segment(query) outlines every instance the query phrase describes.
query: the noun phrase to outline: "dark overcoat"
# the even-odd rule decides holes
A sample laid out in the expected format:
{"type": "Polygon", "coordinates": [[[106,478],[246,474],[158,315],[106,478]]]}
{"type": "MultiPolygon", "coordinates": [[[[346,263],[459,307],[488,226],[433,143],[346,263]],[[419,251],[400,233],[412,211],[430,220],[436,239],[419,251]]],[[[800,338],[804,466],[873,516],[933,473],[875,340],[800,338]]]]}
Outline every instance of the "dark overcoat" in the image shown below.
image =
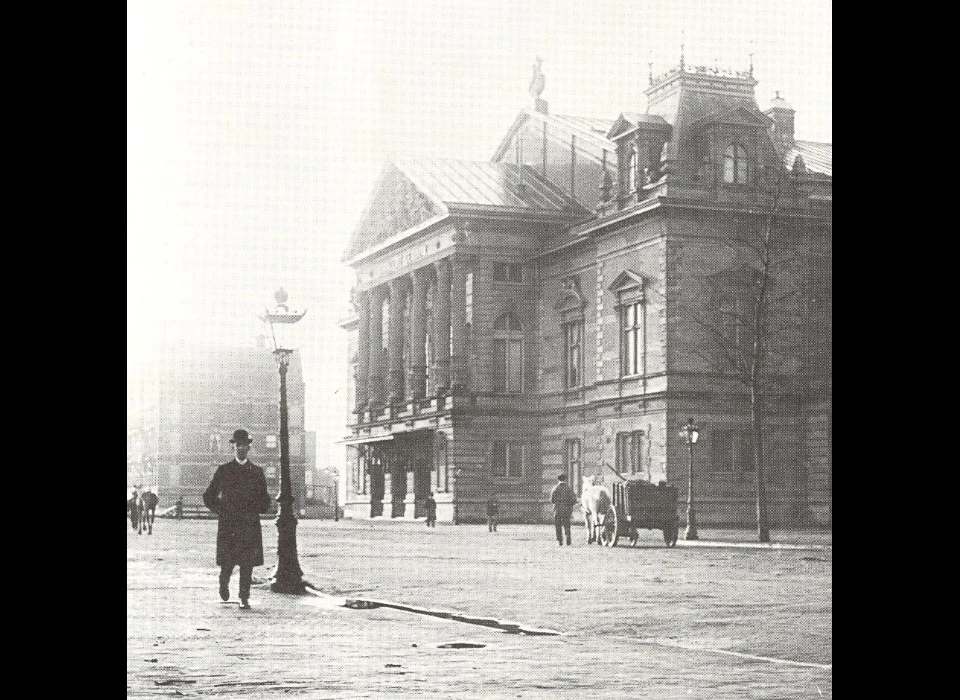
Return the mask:
{"type": "Polygon", "coordinates": [[[550,500],[554,507],[554,513],[555,517],[570,518],[577,501],[576,495],[571,488],[566,482],[559,482],[553,489],[551,493],[550,500]]]}
{"type": "Polygon", "coordinates": [[[270,499],[263,470],[249,461],[243,466],[234,460],[218,467],[209,486],[203,494],[203,504],[219,515],[216,556],[216,564],[222,566],[259,566],[263,564],[263,551],[261,527],[259,514],[269,511],[270,499]]]}

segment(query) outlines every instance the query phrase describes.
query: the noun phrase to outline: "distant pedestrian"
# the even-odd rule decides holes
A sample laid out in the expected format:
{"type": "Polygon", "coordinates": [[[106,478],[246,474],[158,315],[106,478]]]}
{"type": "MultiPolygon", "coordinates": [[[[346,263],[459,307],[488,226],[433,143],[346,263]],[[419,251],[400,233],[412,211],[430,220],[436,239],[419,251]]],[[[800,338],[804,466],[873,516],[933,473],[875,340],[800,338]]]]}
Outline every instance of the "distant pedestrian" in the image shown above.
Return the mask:
{"type": "Polygon", "coordinates": [[[179,496],[175,504],[175,515],[176,519],[183,519],[183,512],[184,505],[182,496],[179,496]]]}
{"type": "Polygon", "coordinates": [[[140,523],[139,530],[148,529],[148,534],[152,535],[152,527],[155,520],[155,511],[160,498],[148,487],[140,497],[141,512],[140,513],[140,523]]]}
{"type": "Polygon", "coordinates": [[[429,527],[435,527],[436,519],[436,512],[437,504],[434,498],[434,494],[431,492],[425,502],[426,512],[426,525],[429,527]]]}
{"type": "Polygon", "coordinates": [[[252,440],[244,429],[235,430],[230,442],[234,444],[235,459],[218,467],[210,484],[203,494],[203,504],[219,515],[217,538],[216,562],[220,567],[220,598],[225,601],[229,600],[229,583],[234,566],[239,566],[239,595],[242,608],[249,608],[249,598],[253,567],[263,565],[263,547],[259,514],[268,512],[270,505],[270,499],[263,470],[247,459],[252,440]]]}
{"type": "Polygon", "coordinates": [[[492,495],[488,500],[486,504],[486,511],[488,527],[488,532],[496,532],[497,528],[499,511],[499,502],[496,496],[492,495]]]}
{"type": "Polygon", "coordinates": [[[138,531],[140,516],[140,498],[136,487],[132,492],[131,497],[127,502],[127,510],[133,531],[138,531]]]}
{"type": "Polygon", "coordinates": [[[554,507],[555,527],[556,537],[560,546],[564,545],[564,534],[567,546],[571,545],[571,522],[572,512],[577,500],[576,496],[567,483],[565,474],[559,474],[558,483],[551,492],[550,500],[554,507]]]}

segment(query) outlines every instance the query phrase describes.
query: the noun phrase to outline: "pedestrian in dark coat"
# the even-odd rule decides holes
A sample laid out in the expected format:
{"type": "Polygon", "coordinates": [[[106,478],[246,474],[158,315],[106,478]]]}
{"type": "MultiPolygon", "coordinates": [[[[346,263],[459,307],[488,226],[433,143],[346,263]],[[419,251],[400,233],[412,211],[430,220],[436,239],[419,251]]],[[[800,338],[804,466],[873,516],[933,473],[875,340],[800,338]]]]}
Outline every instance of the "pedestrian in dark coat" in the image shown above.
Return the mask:
{"type": "Polygon", "coordinates": [[[499,511],[499,502],[496,496],[492,495],[488,500],[486,504],[486,509],[488,528],[488,532],[496,532],[497,528],[499,511]]]}
{"type": "Polygon", "coordinates": [[[127,510],[133,530],[140,532],[138,529],[140,516],[140,498],[137,490],[135,488],[132,492],[131,497],[127,502],[127,510]]]}
{"type": "Polygon", "coordinates": [[[559,474],[558,483],[551,492],[550,500],[554,507],[555,527],[556,537],[560,546],[564,545],[564,534],[567,546],[571,545],[571,521],[572,513],[577,501],[577,497],[567,483],[565,474],[559,474]]]}
{"type": "Polygon", "coordinates": [[[263,564],[263,551],[261,527],[259,514],[269,511],[270,501],[263,470],[248,460],[247,455],[252,442],[246,430],[236,430],[230,442],[234,444],[235,459],[218,467],[209,486],[203,494],[203,504],[219,515],[217,538],[216,562],[220,567],[220,595],[222,600],[229,601],[229,583],[234,566],[238,566],[240,572],[239,595],[242,607],[247,608],[252,577],[252,568],[263,564]]]}
{"type": "Polygon", "coordinates": [[[434,494],[431,492],[425,503],[426,509],[426,525],[429,527],[435,527],[436,519],[436,512],[437,504],[434,498],[434,494]]]}

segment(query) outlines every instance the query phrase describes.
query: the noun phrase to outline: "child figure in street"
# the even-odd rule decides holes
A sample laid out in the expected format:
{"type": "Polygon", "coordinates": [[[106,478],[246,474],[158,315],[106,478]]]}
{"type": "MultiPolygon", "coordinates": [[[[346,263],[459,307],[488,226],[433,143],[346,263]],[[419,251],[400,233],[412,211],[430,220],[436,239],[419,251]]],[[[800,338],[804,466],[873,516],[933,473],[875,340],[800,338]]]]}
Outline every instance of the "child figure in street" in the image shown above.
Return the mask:
{"type": "Polygon", "coordinates": [[[435,527],[436,519],[436,511],[437,505],[432,491],[426,500],[426,525],[429,527],[435,527]]]}
{"type": "Polygon", "coordinates": [[[488,529],[489,532],[497,532],[497,523],[499,512],[499,503],[496,496],[492,495],[488,500],[486,506],[488,529]]]}

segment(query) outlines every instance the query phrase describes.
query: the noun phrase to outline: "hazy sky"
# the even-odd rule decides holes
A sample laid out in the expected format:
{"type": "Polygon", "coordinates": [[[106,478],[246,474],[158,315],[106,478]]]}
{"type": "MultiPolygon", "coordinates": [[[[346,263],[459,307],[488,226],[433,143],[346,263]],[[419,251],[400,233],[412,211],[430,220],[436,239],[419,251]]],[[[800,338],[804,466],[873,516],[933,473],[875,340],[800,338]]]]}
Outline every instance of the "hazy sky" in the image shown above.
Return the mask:
{"type": "Polygon", "coordinates": [[[644,111],[649,61],[657,74],[678,62],[681,41],[685,42],[687,63],[746,69],[752,51],[759,106],[766,109],[776,90],[795,107],[797,138],[832,140],[832,4],[827,0],[784,2],[769,0],[396,0],[221,0],[128,1],[128,366],[135,366],[161,340],[247,344],[261,326],[256,317],[282,283],[290,293],[290,303],[310,309],[304,320],[302,353],[308,387],[307,424],[318,431],[319,458],[323,466],[323,445],[344,435],[345,338],[336,321],[344,315],[352,278],[339,262],[346,240],[361,213],[383,160],[392,152],[488,160],[520,109],[528,104],[526,89],[535,57],[542,56],[550,112],[614,119],[621,111],[644,111]]]}

